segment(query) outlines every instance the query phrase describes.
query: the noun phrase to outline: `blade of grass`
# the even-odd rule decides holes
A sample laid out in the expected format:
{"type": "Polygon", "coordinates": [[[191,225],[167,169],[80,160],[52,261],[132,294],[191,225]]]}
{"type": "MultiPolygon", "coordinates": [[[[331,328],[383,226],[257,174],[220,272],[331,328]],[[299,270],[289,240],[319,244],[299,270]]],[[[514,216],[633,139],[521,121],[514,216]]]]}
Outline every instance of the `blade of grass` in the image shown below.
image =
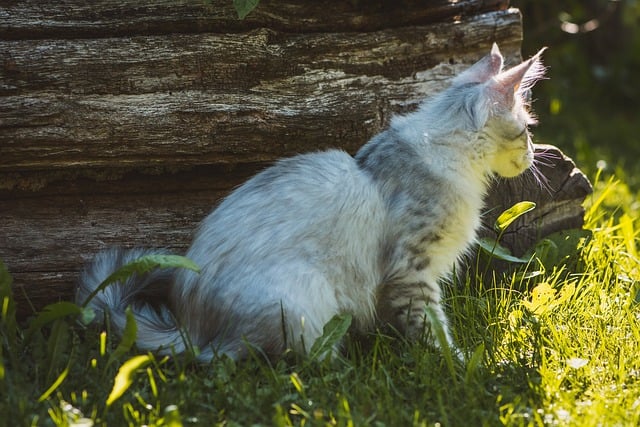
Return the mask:
{"type": "Polygon", "coordinates": [[[68,375],[69,371],[69,366],[67,366],[46,391],[38,398],[38,402],[43,402],[61,385],[68,375]]]}

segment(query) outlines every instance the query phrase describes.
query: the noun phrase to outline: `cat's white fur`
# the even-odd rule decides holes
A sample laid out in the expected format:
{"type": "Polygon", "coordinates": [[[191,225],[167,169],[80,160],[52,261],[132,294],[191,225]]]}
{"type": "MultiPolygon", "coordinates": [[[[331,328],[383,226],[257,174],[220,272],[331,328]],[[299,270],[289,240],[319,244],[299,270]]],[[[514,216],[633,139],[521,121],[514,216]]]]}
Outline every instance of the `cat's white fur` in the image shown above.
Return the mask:
{"type": "MultiPolygon", "coordinates": [[[[305,352],[321,334],[323,326],[336,314],[351,313],[358,329],[370,329],[378,322],[389,323],[413,337],[421,333],[427,324],[423,309],[430,306],[444,328],[447,340],[453,345],[441,303],[439,283],[474,240],[485,195],[492,176],[515,177],[533,164],[533,152],[526,124],[531,122],[521,94],[543,75],[538,55],[509,70],[502,71],[503,60],[496,44],[489,54],[453,80],[451,87],[422,104],[416,112],[393,119],[389,129],[373,138],[354,158],[339,150],[307,154],[280,161],[240,186],[203,220],[186,255],[203,269],[199,274],[185,270],[153,273],[143,279],[132,278],[99,294],[90,304],[100,313],[109,311],[116,331],[124,326],[124,308],[133,304],[138,322],[138,346],[149,350],[163,347],[165,352],[183,352],[189,343],[200,348],[203,361],[224,354],[237,359],[246,356],[248,346],[254,346],[269,355],[278,355],[288,347],[305,352]],[[146,302],[147,295],[156,292],[165,301],[158,309],[146,302]]],[[[99,253],[83,274],[76,298],[80,303],[115,269],[152,250],[135,249],[131,251],[114,249],[99,253]]]]}

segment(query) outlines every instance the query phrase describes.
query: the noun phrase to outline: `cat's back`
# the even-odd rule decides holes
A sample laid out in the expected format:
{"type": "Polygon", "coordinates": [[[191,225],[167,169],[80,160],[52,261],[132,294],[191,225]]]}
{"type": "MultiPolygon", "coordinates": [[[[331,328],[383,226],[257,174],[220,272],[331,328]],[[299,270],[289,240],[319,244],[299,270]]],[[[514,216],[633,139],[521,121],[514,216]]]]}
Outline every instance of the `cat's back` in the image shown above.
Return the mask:
{"type": "Polygon", "coordinates": [[[383,203],[368,174],[364,173],[349,154],[339,150],[330,150],[297,156],[279,161],[252,178],[231,194],[202,222],[188,256],[202,264],[219,263],[223,258],[229,263],[243,263],[255,265],[258,259],[268,262],[277,260],[280,265],[283,259],[295,257],[310,260],[319,265],[326,262],[329,257],[347,256],[345,252],[358,250],[353,242],[359,242],[370,250],[377,243],[375,230],[381,227],[384,220],[383,203]]]}
{"type": "Polygon", "coordinates": [[[340,150],[330,150],[305,154],[281,160],[252,178],[227,197],[211,214],[209,218],[225,217],[230,211],[239,210],[244,218],[262,218],[256,224],[272,219],[276,222],[286,222],[288,217],[293,222],[300,224],[309,221],[313,222],[338,215],[341,209],[348,209],[357,198],[360,203],[367,203],[365,199],[375,198],[374,188],[368,176],[361,171],[352,156],[340,150]],[[280,214],[278,221],[270,216],[280,214]],[[264,209],[259,213],[256,208],[264,209]]]}

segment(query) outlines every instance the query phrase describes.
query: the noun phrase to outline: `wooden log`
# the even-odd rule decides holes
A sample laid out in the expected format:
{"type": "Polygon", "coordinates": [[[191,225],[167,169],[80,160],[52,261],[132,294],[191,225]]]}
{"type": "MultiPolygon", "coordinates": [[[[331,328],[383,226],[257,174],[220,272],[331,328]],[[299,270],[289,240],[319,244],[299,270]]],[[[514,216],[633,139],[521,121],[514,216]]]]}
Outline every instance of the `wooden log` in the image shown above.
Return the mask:
{"type": "Polygon", "coordinates": [[[0,39],[88,38],[175,33],[218,33],[241,32],[264,27],[291,33],[374,31],[385,28],[395,28],[439,22],[454,22],[464,17],[508,8],[509,0],[433,0],[426,3],[421,0],[402,0],[353,1],[333,0],[299,1],[261,0],[258,7],[243,20],[239,20],[230,0],[212,0],[183,2],[171,0],[142,0],[122,2],[115,0],[95,0],[91,2],[76,0],[43,3],[37,0],[6,1],[0,4],[0,39]]]}
{"type": "MultiPolygon", "coordinates": [[[[14,276],[20,312],[23,317],[31,313],[30,304],[37,308],[56,300],[71,297],[80,267],[97,251],[113,245],[126,246],[163,247],[179,254],[183,254],[190,242],[191,235],[198,223],[227,192],[267,165],[255,164],[240,166],[202,166],[172,174],[148,175],[136,172],[127,174],[114,181],[74,180],[69,188],[69,182],[55,183],[38,192],[13,190],[11,199],[0,199],[0,230],[6,240],[0,244],[0,257],[9,265],[14,276]]],[[[519,257],[541,238],[556,231],[581,227],[583,222],[582,200],[592,191],[589,181],[575,165],[555,147],[541,145],[538,150],[558,154],[554,161],[539,167],[546,178],[544,185],[539,185],[530,177],[496,181],[487,199],[482,236],[496,237],[492,227],[498,215],[516,202],[527,200],[536,202],[536,209],[513,223],[500,241],[519,257]]]]}
{"type": "MultiPolygon", "coordinates": [[[[507,8],[506,0],[416,1],[384,0],[373,2],[263,0],[246,21],[238,21],[230,1],[188,2],[142,0],[122,3],[111,0],[50,2],[27,0],[19,2],[0,2],[0,255],[14,276],[15,292],[21,317],[51,302],[71,297],[80,267],[97,251],[110,245],[164,247],[183,253],[197,224],[228,191],[279,157],[336,146],[353,152],[387,124],[392,113],[410,110],[423,98],[443,88],[451,77],[483,55],[496,40],[511,63],[519,61],[521,30],[519,11],[507,8]]],[[[518,196],[529,194],[525,185],[518,196]]]]}
{"type": "Polygon", "coordinates": [[[39,191],[21,190],[0,193],[0,258],[7,264],[14,279],[14,290],[20,316],[24,317],[32,313],[31,306],[38,309],[51,302],[72,297],[79,270],[94,253],[109,246],[126,246],[163,247],[180,254],[184,252],[198,223],[227,192],[266,165],[204,166],[171,174],[150,175],[137,172],[128,173],[112,181],[96,181],[92,179],[81,178],[53,183],[39,191]]]}
{"type": "MultiPolygon", "coordinates": [[[[81,40],[25,40],[0,42],[0,54],[7,59],[0,75],[3,85],[0,100],[0,173],[39,171],[37,183],[46,182],[46,172],[56,179],[57,173],[67,170],[189,166],[216,163],[270,161],[281,156],[330,147],[343,147],[351,152],[383,127],[390,113],[413,106],[426,95],[442,88],[450,77],[478,58],[478,50],[486,51],[497,36],[507,56],[517,59],[520,39],[520,16],[515,10],[473,16],[456,25],[442,24],[385,30],[368,33],[286,34],[263,29],[241,34],[169,35],[81,40]]],[[[13,175],[1,181],[5,188],[19,184],[13,175]]],[[[23,179],[21,185],[29,185],[29,179],[23,179]]]]}

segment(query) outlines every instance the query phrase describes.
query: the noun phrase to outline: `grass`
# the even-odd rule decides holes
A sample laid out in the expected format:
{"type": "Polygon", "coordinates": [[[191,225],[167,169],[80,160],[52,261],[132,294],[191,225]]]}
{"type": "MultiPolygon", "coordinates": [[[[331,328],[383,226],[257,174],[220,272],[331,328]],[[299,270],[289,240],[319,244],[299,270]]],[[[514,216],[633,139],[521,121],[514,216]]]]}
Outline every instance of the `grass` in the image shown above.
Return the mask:
{"type": "Polygon", "coordinates": [[[107,329],[85,328],[79,320],[85,312],[71,308],[64,314],[49,313],[27,327],[15,322],[7,274],[0,274],[1,329],[0,404],[0,425],[52,425],[65,426],[110,425],[188,426],[203,425],[240,426],[260,425],[413,426],[543,426],[631,426],[640,424],[640,267],[638,256],[638,197],[622,183],[600,181],[587,204],[587,225],[593,236],[579,254],[565,253],[572,261],[568,267],[532,264],[528,275],[516,274],[484,283],[468,279],[446,297],[456,341],[467,356],[466,363],[457,363],[422,342],[409,342],[379,333],[360,339],[346,337],[346,355],[332,359],[289,356],[273,365],[257,359],[239,363],[221,359],[203,367],[185,358],[170,359],[137,353],[128,341],[116,339],[107,329]]]}

